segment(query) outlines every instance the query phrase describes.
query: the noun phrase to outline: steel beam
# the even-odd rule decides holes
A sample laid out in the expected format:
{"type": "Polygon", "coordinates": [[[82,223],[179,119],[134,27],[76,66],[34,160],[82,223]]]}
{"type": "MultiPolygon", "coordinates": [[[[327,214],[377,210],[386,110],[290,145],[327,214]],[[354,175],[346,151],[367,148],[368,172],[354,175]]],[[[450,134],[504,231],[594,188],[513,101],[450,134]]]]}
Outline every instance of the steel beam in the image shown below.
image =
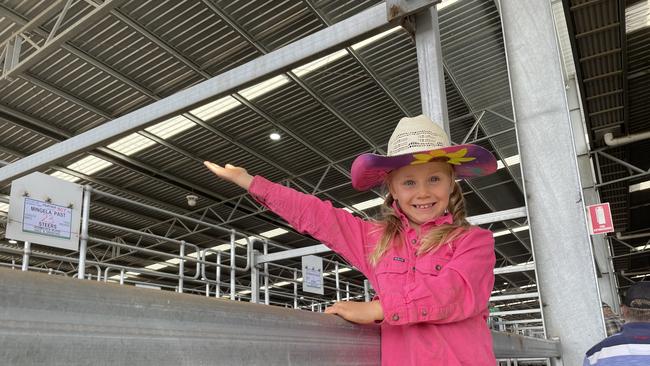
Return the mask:
{"type": "Polygon", "coordinates": [[[422,109],[422,113],[430,117],[433,121],[441,126],[447,133],[450,136],[449,120],[448,115],[443,66],[443,57],[441,47],[440,31],[438,25],[438,12],[434,6],[416,14],[416,27],[415,38],[422,109]]]}
{"type": "Polygon", "coordinates": [[[494,323],[499,324],[509,325],[514,324],[524,324],[537,323],[541,323],[543,319],[539,318],[541,319],[534,319],[514,320],[498,320],[494,323]]]}
{"type": "Polygon", "coordinates": [[[479,225],[489,223],[498,222],[506,220],[510,220],[527,216],[526,208],[524,207],[517,208],[506,210],[468,217],[467,219],[471,224],[475,225],[479,225]]]}
{"type": "Polygon", "coordinates": [[[521,310],[516,310],[502,311],[492,312],[491,311],[490,316],[496,316],[515,315],[528,314],[537,313],[541,313],[541,309],[523,309],[521,310]]]}
{"type": "Polygon", "coordinates": [[[535,267],[535,263],[534,262],[530,262],[522,265],[512,265],[504,267],[496,268],[494,269],[494,273],[499,275],[502,274],[520,272],[528,271],[532,271],[536,269],[535,267]]]}
{"type": "Polygon", "coordinates": [[[336,48],[350,44],[372,32],[382,31],[390,25],[385,16],[385,4],[382,3],[318,32],[194,86],[97,127],[0,169],[0,183],[4,183],[47,166],[54,162],[107,143],[169,117],[175,115],[218,97],[318,57],[336,48]]]}
{"type": "Polygon", "coordinates": [[[539,293],[538,292],[534,292],[532,293],[525,293],[517,294],[490,296],[490,301],[503,301],[520,299],[535,298],[539,297],[539,293]]]}
{"type": "Polygon", "coordinates": [[[510,333],[496,332],[492,331],[493,343],[493,348],[497,358],[510,358],[533,357],[540,357],[544,358],[551,357],[560,357],[560,342],[555,340],[549,340],[532,337],[523,336],[510,333]]]}
{"type": "Polygon", "coordinates": [[[578,365],[582,363],[585,351],[605,336],[600,299],[596,278],[594,260],[585,217],[585,210],[564,84],[550,3],[542,1],[534,2],[499,1],[516,124],[520,145],[520,151],[535,261],[537,266],[538,288],[543,304],[543,315],[549,337],[559,337],[562,343],[562,363],[566,365],[578,365]],[[567,274],[571,274],[571,281],[566,280],[567,274]]]}

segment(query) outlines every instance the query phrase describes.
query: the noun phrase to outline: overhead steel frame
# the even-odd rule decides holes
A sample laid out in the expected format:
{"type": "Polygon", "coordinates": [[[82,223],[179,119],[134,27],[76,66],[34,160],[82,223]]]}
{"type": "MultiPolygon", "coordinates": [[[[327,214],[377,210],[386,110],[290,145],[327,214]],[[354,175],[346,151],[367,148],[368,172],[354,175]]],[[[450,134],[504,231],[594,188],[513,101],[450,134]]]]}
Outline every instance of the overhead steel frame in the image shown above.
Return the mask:
{"type": "MultiPolygon", "coordinates": [[[[104,71],[153,99],[158,100],[161,98],[130,80],[111,69],[107,66],[78,50],[73,46],[63,43],[62,47],[69,52],[104,71]]],[[[206,78],[210,76],[184,57],[168,47],[160,40],[122,14],[117,9],[111,13],[120,19],[142,31],[143,34],[157,44],[166,49],[170,52],[182,62],[187,65],[202,76],[206,78]]],[[[244,30],[231,20],[219,9],[213,4],[206,2],[206,5],[218,15],[224,18],[231,27],[240,34],[262,53],[267,53],[263,46],[256,44],[252,37],[248,36],[244,30]]],[[[136,164],[137,167],[143,164],[104,148],[100,148],[99,150],[109,155],[101,154],[102,158],[110,161],[115,164],[122,165],[120,160],[127,160],[129,164],[136,164]]],[[[32,81],[53,93],[61,96],[66,99],[79,101],[77,99],[58,89],[39,80],[32,80],[32,81]]],[[[298,82],[304,88],[331,112],[349,126],[349,123],[330,107],[317,95],[294,77],[294,81],[298,82]]],[[[154,138],[156,136],[147,136],[159,143],[185,155],[193,160],[197,160],[197,158],[186,153],[179,148],[166,141],[154,138]]],[[[109,119],[112,117],[106,113],[84,103],[81,103],[82,106],[105,118],[109,119]]],[[[18,15],[14,14],[8,9],[0,8],[0,10],[12,19],[18,22],[25,22],[18,15]]],[[[191,114],[186,113],[183,115],[190,119],[204,128],[210,127],[191,114]]],[[[405,107],[388,91],[389,95],[402,111],[405,111],[405,107]]],[[[318,10],[307,1],[307,3],[314,12],[327,24],[327,22],[318,11],[318,10]]],[[[353,52],[350,54],[366,69],[368,69],[367,65],[353,52]]],[[[179,182],[184,186],[192,186],[193,190],[204,192],[200,187],[193,186],[188,182],[179,182]]],[[[46,32],[35,27],[34,32],[45,38],[46,32]]],[[[151,167],[142,167],[146,170],[157,173],[155,175],[165,175],[151,167]]],[[[496,136],[501,133],[510,131],[507,130],[478,139],[478,141],[496,136]]],[[[208,129],[229,141],[232,140],[211,128],[208,129]]],[[[384,89],[382,82],[375,75],[371,73],[376,82],[384,89]]],[[[486,111],[497,115],[503,118],[508,119],[508,118],[488,109],[486,111]]],[[[515,234],[518,240],[526,247],[528,246],[515,234]]],[[[511,263],[513,263],[503,253],[499,253],[511,263]]],[[[361,134],[357,131],[354,131],[367,141],[366,137],[361,134]]],[[[70,134],[63,132],[63,136],[70,137],[70,134]]],[[[373,145],[376,151],[382,151],[381,149],[373,145]]],[[[28,76],[24,76],[30,80],[35,78],[28,76]]],[[[264,113],[260,113],[256,110],[260,115],[266,118],[264,113]]],[[[471,187],[474,191],[478,193],[476,187],[471,187]]],[[[140,131],[141,135],[147,132],[140,131]]],[[[420,42],[420,44],[428,44],[425,42],[420,42]]],[[[39,126],[44,124],[37,122],[39,126]]],[[[78,177],[79,174],[72,174],[78,177]]],[[[301,188],[299,184],[295,186],[301,188]]],[[[208,192],[207,196],[212,196],[208,192]]],[[[484,197],[479,196],[485,201],[484,197]]],[[[262,157],[262,160],[268,161],[262,157]]],[[[174,177],[165,177],[169,179],[174,177]]],[[[254,106],[250,107],[255,110],[254,106]]],[[[274,121],[269,122],[274,123],[274,121]]]]}
{"type": "MultiPolygon", "coordinates": [[[[71,45],[63,44],[62,48],[146,95],[155,100],[159,100],[159,97],[131,80],[121,75],[99,61],[93,59],[71,45]]],[[[112,14],[141,32],[145,36],[166,50],[204,78],[209,78],[209,75],[183,56],[169,47],[161,40],[131,20],[116,9],[112,14]]],[[[93,107],[71,95],[30,76],[22,75],[26,78],[49,91],[66,99],[71,100],[98,115],[110,120],[110,115],[93,107]]],[[[260,52],[264,54],[268,52],[264,47],[258,44],[240,27],[215,5],[210,2],[203,1],[209,8],[222,18],[239,34],[260,52]]],[[[98,149],[105,153],[98,156],[117,165],[123,165],[120,160],[127,159],[129,164],[134,164],[151,172],[156,172],[155,168],[147,167],[140,163],[104,148],[98,149]]],[[[384,89],[401,110],[408,115],[405,108],[393,94],[384,86],[382,82],[353,50],[348,46],[348,51],[373,78],[382,89],[384,89]]],[[[350,127],[350,123],[289,71],[288,76],[297,83],[333,114],[350,127]]],[[[189,113],[182,114],[202,127],[242,148],[246,149],[201,120],[189,113]]],[[[166,141],[155,137],[144,131],[137,132],[145,135],[160,144],[180,153],[193,160],[199,159],[166,141]]],[[[236,98],[274,125],[275,121],[269,120],[268,116],[242,97],[235,93],[236,98]]],[[[19,23],[25,23],[26,21],[9,10],[0,6],[0,12],[19,23]]],[[[328,25],[328,22],[308,0],[306,4],[328,25]]],[[[191,186],[192,190],[211,197],[210,191],[207,193],[199,187],[191,186]]],[[[284,169],[253,152],[247,151],[283,171],[284,169]]],[[[476,140],[489,139],[509,130],[505,130],[476,140]]],[[[48,33],[37,28],[33,30],[44,38],[48,33]]],[[[470,187],[491,207],[491,206],[474,186],[470,187]]],[[[358,131],[353,129],[364,141],[369,141],[367,137],[358,131]]],[[[369,142],[376,152],[382,149],[369,142]]],[[[516,233],[515,236],[525,247],[529,249],[516,233]]],[[[183,187],[187,187],[189,182],[179,182],[183,187]]],[[[511,263],[513,262],[502,253],[499,253],[511,263]]],[[[409,8],[412,4],[399,4],[409,8]]],[[[495,112],[485,110],[507,119],[495,112]]],[[[364,214],[352,208],[352,210],[362,215],[364,214]]],[[[315,151],[320,155],[326,158],[322,153],[315,151]]],[[[173,177],[164,176],[174,181],[173,177]]],[[[62,135],[69,137],[68,132],[62,135]]],[[[155,175],[161,175],[158,171],[155,175]]],[[[281,126],[280,129],[287,130],[281,126]]],[[[311,147],[303,142],[305,146],[311,147]]],[[[339,167],[334,167],[340,171],[339,167]]],[[[285,172],[290,176],[290,172],[285,172]]],[[[299,185],[295,186],[302,189],[299,185]]]]}
{"type": "Polygon", "coordinates": [[[98,4],[86,1],[85,4],[94,8],[77,21],[69,25],[67,29],[63,30],[57,35],[64,18],[72,4],[73,0],[60,0],[53,3],[35,18],[26,24],[0,45],[2,49],[0,55],[4,55],[4,60],[1,78],[6,79],[12,78],[33,65],[45,54],[52,53],[63,43],[75,35],[75,29],[84,28],[93,24],[113,9],[123,4],[127,0],[106,0],[98,4]],[[54,14],[58,17],[54,26],[43,43],[39,44],[31,39],[30,32],[50,19],[54,14]],[[21,49],[23,44],[30,45],[28,50],[21,49]],[[25,54],[24,59],[20,59],[20,54],[25,54]]]}
{"type": "Polygon", "coordinates": [[[527,2],[499,1],[501,12],[510,82],[522,164],[534,257],[537,267],[538,289],[544,306],[542,310],[548,337],[558,337],[562,343],[562,359],[552,359],[554,364],[578,365],[582,363],[585,350],[606,337],[595,270],[593,254],[586,223],[584,202],[578,169],[573,135],[569,114],[550,2],[544,1],[527,2]]]}
{"type": "MultiPolygon", "coordinates": [[[[83,60],[139,91],[145,95],[155,100],[161,99],[157,95],[120,74],[109,67],[72,46],[64,43],[62,48],[83,60]]],[[[161,40],[123,14],[116,9],[111,12],[119,19],[137,29],[146,37],[167,51],[204,78],[209,78],[209,75],[189,60],[168,46],[161,40]]],[[[122,159],[128,164],[133,164],[155,174],[160,175],[173,182],[179,180],[163,172],[105,148],[99,148],[97,154],[102,158],[118,165],[124,166],[122,159]]],[[[110,115],[94,107],[63,91],[42,81],[27,75],[22,75],[27,79],[49,91],[66,99],[71,100],[96,114],[110,120],[110,115]]],[[[222,18],[239,34],[260,52],[263,54],[267,53],[266,49],[257,43],[239,26],[214,4],[204,1],[209,8],[222,18]]],[[[353,50],[349,46],[347,49],[351,56],[356,59],[363,68],[368,71],[377,84],[381,87],[405,114],[409,114],[401,103],[353,50]]],[[[350,123],[296,77],[289,72],[288,76],[297,83],[333,114],[350,127],[350,123]]],[[[184,116],[210,131],[244,149],[246,148],[235,142],[230,138],[190,113],[185,113],[184,116]]],[[[144,131],[139,131],[140,134],[145,135],[158,143],[184,155],[189,158],[196,161],[200,159],[187,153],[182,149],[164,140],[158,138],[144,131]]],[[[277,124],[274,120],[269,120],[268,116],[242,97],[237,94],[233,95],[240,101],[273,124],[277,124]]],[[[18,23],[28,23],[10,10],[0,6],[1,13],[18,23]]],[[[191,187],[193,191],[200,192],[208,197],[212,197],[211,193],[184,181],[179,181],[181,187],[191,187]]],[[[487,107],[481,114],[481,116],[489,112],[512,122],[509,118],[491,110],[493,108],[504,103],[503,102],[487,107]]],[[[515,129],[513,128],[491,134],[482,138],[475,137],[475,142],[495,137],[515,129]]],[[[325,24],[330,24],[309,1],[305,2],[325,24]]],[[[491,205],[475,186],[469,186],[489,207],[493,209],[491,205]]],[[[397,2],[397,6],[406,9],[419,6],[422,4],[403,3],[397,2]]],[[[252,154],[283,171],[286,171],[267,159],[249,151],[252,154]]],[[[35,27],[34,32],[44,38],[47,37],[47,32],[35,27]]],[[[519,234],[513,234],[526,249],[530,250],[529,246],[520,238],[519,234]]],[[[509,263],[514,263],[509,257],[497,249],[498,253],[509,263]]],[[[479,117],[473,128],[477,134],[481,117],[479,117]]],[[[70,134],[64,131],[54,131],[59,135],[70,137],[70,134]]],[[[367,137],[358,131],[353,129],[362,139],[369,141],[367,137]]],[[[65,169],[68,174],[78,176],[81,174],[65,169]]],[[[382,150],[370,142],[376,152],[382,150]]],[[[36,121],[37,126],[45,126],[40,121],[36,121]]],[[[437,64],[438,60],[433,60],[432,66],[437,64]]],[[[470,130],[464,140],[468,138],[472,131],[470,130]]],[[[429,44],[421,39],[420,44],[429,44]]],[[[354,211],[362,215],[363,213],[351,208],[354,211]]],[[[75,29],[70,29],[67,33],[72,33],[75,29]]],[[[421,23],[425,23],[429,20],[423,19],[421,23]]],[[[300,185],[296,184],[299,189],[304,190],[300,185]]],[[[326,158],[322,153],[315,151],[320,155],[326,158]]],[[[419,37],[424,37],[421,31],[419,37]]],[[[12,110],[6,113],[14,114],[12,110]]],[[[477,116],[471,113],[467,116],[477,116]]],[[[422,53],[422,46],[418,52],[422,53]]],[[[453,75],[449,74],[454,82],[453,75]]],[[[89,181],[94,181],[91,176],[89,181]]],[[[340,167],[334,167],[340,171],[340,167]]],[[[303,142],[305,146],[311,147],[303,142]]],[[[399,16],[398,13],[392,16],[399,16]]],[[[286,130],[281,125],[281,129],[286,130]]],[[[290,172],[285,172],[290,176],[290,172]]],[[[45,128],[49,130],[47,125],[45,128]]]]}

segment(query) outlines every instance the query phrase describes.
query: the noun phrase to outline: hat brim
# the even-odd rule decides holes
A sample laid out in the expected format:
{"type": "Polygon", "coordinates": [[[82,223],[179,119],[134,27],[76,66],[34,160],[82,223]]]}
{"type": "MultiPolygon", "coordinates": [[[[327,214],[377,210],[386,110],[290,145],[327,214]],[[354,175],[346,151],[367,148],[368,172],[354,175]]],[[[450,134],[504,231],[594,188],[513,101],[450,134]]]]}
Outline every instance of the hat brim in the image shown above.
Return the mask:
{"type": "Polygon", "coordinates": [[[394,156],[386,156],[367,153],[361,155],[354,160],[351,170],[351,178],[353,187],[357,190],[364,191],[380,185],[385,181],[387,175],[393,170],[409,165],[423,164],[437,158],[447,158],[454,169],[457,178],[464,179],[488,175],[494,173],[497,169],[497,161],[491,152],[480,146],[472,144],[464,144],[412,153],[394,156]]]}

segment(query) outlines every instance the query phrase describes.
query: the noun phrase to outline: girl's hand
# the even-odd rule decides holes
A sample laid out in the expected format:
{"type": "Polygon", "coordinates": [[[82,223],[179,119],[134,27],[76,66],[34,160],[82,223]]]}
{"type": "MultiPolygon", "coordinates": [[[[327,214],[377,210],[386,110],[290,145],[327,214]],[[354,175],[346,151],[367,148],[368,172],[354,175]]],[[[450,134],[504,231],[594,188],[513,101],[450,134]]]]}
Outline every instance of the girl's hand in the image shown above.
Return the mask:
{"type": "Polygon", "coordinates": [[[230,164],[226,164],[224,168],[212,162],[205,161],[204,164],[209,170],[217,176],[225,180],[229,181],[238,185],[246,190],[250,187],[253,177],[247,173],[245,169],[240,167],[236,167],[230,164]]]}
{"type": "Polygon", "coordinates": [[[383,320],[384,317],[383,310],[378,300],[368,302],[349,302],[351,301],[338,302],[325,309],[325,314],[336,314],[349,321],[360,324],[368,324],[383,320]]]}

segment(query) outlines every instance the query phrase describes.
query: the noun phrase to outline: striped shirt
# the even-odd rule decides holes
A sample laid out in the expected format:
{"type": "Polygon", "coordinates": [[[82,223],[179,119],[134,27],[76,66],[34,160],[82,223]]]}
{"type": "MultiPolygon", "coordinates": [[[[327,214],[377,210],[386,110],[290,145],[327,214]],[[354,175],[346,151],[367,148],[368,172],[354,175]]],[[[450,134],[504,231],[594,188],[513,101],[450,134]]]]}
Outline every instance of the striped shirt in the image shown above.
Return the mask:
{"type": "Polygon", "coordinates": [[[644,322],[636,322],[624,324],[621,332],[607,338],[597,344],[588,351],[584,360],[583,366],[646,366],[650,365],[650,323],[644,322]]]}

